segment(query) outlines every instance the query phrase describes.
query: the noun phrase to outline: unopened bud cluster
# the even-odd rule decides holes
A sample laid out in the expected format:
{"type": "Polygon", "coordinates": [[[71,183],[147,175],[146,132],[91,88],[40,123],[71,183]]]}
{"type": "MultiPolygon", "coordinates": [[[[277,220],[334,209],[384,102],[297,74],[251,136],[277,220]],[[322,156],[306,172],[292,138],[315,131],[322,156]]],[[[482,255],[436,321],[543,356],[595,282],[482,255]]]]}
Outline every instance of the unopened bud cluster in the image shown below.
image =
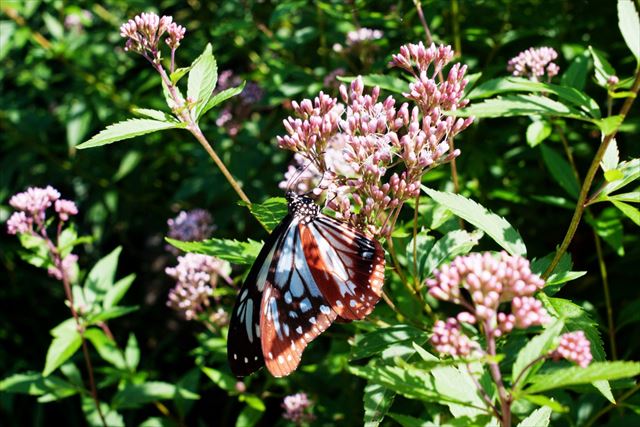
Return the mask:
{"type": "Polygon", "coordinates": [[[185,37],[186,30],[183,26],[176,24],[171,16],[164,16],[160,17],[154,13],[141,13],[120,26],[120,32],[121,36],[127,39],[124,50],[133,51],[142,55],[146,58],[155,63],[159,62],[161,58],[160,51],[160,42],[163,35],[167,33],[165,42],[173,52],[179,47],[181,40],[185,37]]]}
{"type": "Polygon", "coordinates": [[[558,74],[560,69],[558,65],[553,62],[558,56],[557,52],[553,48],[547,47],[541,47],[537,48],[530,48],[520,53],[509,61],[506,69],[511,72],[513,76],[527,77],[532,80],[537,81],[546,74],[549,80],[558,74]]]}
{"type": "Polygon", "coordinates": [[[340,101],[321,92],[315,99],[291,103],[296,114],[283,122],[288,135],[278,137],[279,147],[298,153],[300,157],[313,165],[322,179],[316,188],[321,192],[326,191],[326,204],[340,218],[364,229],[373,235],[389,236],[395,215],[405,201],[419,195],[421,177],[430,169],[459,155],[459,150],[451,151],[449,140],[473,123],[473,118],[459,119],[447,114],[468,104],[462,98],[467,81],[463,78],[467,67],[457,64],[452,66],[445,81],[438,82],[438,75],[454,56],[449,46],[425,46],[420,43],[402,46],[399,54],[393,56],[392,65],[410,72],[414,78],[404,96],[411,101],[400,104],[391,96],[381,99],[379,86],[366,92],[362,78],[358,77],[348,86],[340,86],[340,101]],[[350,166],[344,170],[335,170],[325,159],[330,145],[342,146],[342,157],[350,166]],[[390,176],[386,173],[393,166],[400,166],[390,176]]]}
{"type": "Polygon", "coordinates": [[[551,356],[555,361],[563,358],[577,364],[581,367],[586,367],[592,362],[592,357],[590,341],[586,337],[583,331],[576,331],[574,332],[566,333],[560,336],[559,344],[557,349],[551,353],[551,356]]]}
{"type": "Polygon", "coordinates": [[[528,259],[502,252],[496,257],[490,251],[482,254],[475,253],[455,258],[453,262],[434,271],[434,278],[426,280],[430,295],[438,299],[462,305],[467,310],[448,320],[448,330],[434,329],[434,337],[431,342],[442,352],[454,355],[468,354],[469,345],[465,344],[459,348],[454,346],[454,350],[441,345],[446,340],[457,343],[466,343],[459,336],[461,331],[455,327],[461,322],[472,324],[479,323],[483,325],[486,333],[493,337],[497,337],[516,328],[523,329],[547,323],[550,318],[540,301],[536,300],[532,295],[544,286],[544,282],[538,275],[531,272],[528,259]],[[510,313],[499,312],[500,303],[510,303],[510,313]],[[443,337],[443,333],[450,337],[443,337]]]}

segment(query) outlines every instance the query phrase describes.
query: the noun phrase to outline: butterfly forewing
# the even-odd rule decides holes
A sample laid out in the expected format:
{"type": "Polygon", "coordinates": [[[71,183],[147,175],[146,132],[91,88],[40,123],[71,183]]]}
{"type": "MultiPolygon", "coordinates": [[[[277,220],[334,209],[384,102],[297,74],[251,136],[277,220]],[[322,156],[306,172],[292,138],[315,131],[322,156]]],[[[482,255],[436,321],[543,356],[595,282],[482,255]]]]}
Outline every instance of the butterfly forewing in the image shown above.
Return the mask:
{"type": "Polygon", "coordinates": [[[302,230],[302,237],[305,253],[312,275],[332,309],[342,318],[350,320],[362,319],[372,311],[381,296],[384,277],[384,251],[378,242],[368,238],[359,231],[325,215],[321,215],[302,230]]]}
{"type": "Polygon", "coordinates": [[[291,221],[291,216],[287,216],[270,235],[255,261],[239,293],[230,321],[227,345],[227,355],[231,371],[238,377],[246,376],[262,367],[264,363],[261,346],[260,333],[260,311],[263,292],[278,248],[281,244],[283,230],[287,229],[291,221]]]}
{"type": "Polygon", "coordinates": [[[330,326],[337,316],[325,299],[313,278],[306,259],[300,232],[302,226],[295,218],[276,257],[275,270],[270,274],[263,293],[261,319],[261,335],[263,354],[266,366],[273,375],[278,377],[287,375],[296,369],[300,361],[303,351],[309,343],[330,326]]]}

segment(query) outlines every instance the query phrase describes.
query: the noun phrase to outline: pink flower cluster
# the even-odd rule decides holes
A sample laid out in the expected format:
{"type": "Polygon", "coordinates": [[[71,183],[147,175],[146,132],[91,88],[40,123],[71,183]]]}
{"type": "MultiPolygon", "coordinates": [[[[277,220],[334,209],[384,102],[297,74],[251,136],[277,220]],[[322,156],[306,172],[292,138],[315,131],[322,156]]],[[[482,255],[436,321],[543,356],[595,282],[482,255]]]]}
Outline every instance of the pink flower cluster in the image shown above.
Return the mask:
{"type": "MultiPolygon", "coordinates": [[[[448,339],[458,341],[459,329],[454,329],[458,322],[463,322],[473,324],[477,322],[482,324],[487,334],[496,337],[511,331],[514,327],[522,329],[546,323],[551,319],[539,300],[531,296],[544,286],[544,281],[537,275],[531,272],[528,260],[518,256],[512,256],[503,251],[497,258],[489,252],[483,254],[475,253],[455,258],[452,263],[434,271],[434,278],[426,280],[430,295],[438,299],[455,303],[463,306],[468,310],[459,314],[457,319],[452,318],[447,321],[449,325],[447,330],[440,328],[441,333],[453,337],[448,339]],[[511,313],[498,312],[499,305],[505,302],[511,302],[511,313]]],[[[442,351],[452,354],[463,354],[458,351],[452,353],[449,348],[442,347],[443,337],[434,334],[433,344],[441,347],[442,351]]]]}
{"type": "Polygon", "coordinates": [[[296,394],[287,396],[285,397],[281,406],[285,411],[282,417],[299,425],[306,421],[311,421],[315,418],[312,414],[308,412],[308,408],[311,406],[311,402],[305,393],[301,392],[296,394]]]}
{"type": "Polygon", "coordinates": [[[461,326],[459,320],[452,317],[444,321],[440,320],[436,321],[433,327],[433,333],[430,340],[435,349],[441,353],[464,357],[471,355],[478,347],[477,343],[473,341],[461,332],[461,326]]]}
{"type": "Polygon", "coordinates": [[[509,60],[507,70],[511,72],[515,76],[527,77],[532,80],[539,81],[540,78],[546,74],[549,80],[558,74],[560,69],[558,65],[553,62],[558,56],[557,52],[553,48],[547,47],[542,47],[538,48],[530,48],[520,53],[515,57],[509,60]]]}
{"type": "Polygon", "coordinates": [[[165,268],[165,273],[176,280],[176,286],[170,290],[167,303],[168,306],[183,313],[187,320],[192,319],[210,305],[209,300],[220,276],[230,284],[231,280],[229,276],[230,268],[228,263],[210,256],[199,254],[188,253],[178,258],[178,266],[165,268]]]}
{"type": "Polygon", "coordinates": [[[154,13],[141,13],[120,26],[120,32],[121,36],[127,39],[124,50],[137,52],[156,64],[160,59],[159,43],[163,34],[166,32],[168,36],[164,41],[174,52],[179,46],[181,40],[185,37],[186,29],[180,25],[176,24],[171,16],[164,16],[160,17],[154,13]]]}
{"type": "Polygon", "coordinates": [[[590,364],[592,360],[592,356],[590,342],[586,337],[583,331],[576,331],[574,332],[566,333],[561,336],[558,348],[550,354],[555,361],[563,358],[573,362],[584,368],[590,364]]]}
{"type": "MultiPolygon", "coordinates": [[[[203,209],[194,209],[189,211],[182,211],[174,218],[168,220],[167,223],[169,227],[168,237],[176,240],[187,241],[200,241],[209,238],[215,229],[211,215],[209,212],[203,209]]],[[[176,255],[180,252],[172,246],[167,246],[168,250],[176,255]]]]}
{"type": "Polygon", "coordinates": [[[7,221],[7,230],[9,234],[30,233],[34,232],[34,223],[36,226],[36,231],[40,231],[45,226],[46,210],[55,203],[54,209],[58,214],[60,221],[67,221],[70,215],[75,215],[79,212],[74,202],[68,200],[60,199],[60,193],[50,185],[45,188],[31,187],[23,192],[16,194],[9,199],[9,204],[17,210],[7,221]]]}
{"type": "Polygon", "coordinates": [[[333,45],[333,51],[340,53],[346,53],[351,51],[358,52],[367,52],[375,47],[372,42],[383,38],[384,32],[380,30],[367,28],[364,27],[359,29],[350,31],[347,33],[345,42],[346,47],[338,43],[333,45]]]}
{"type": "Polygon", "coordinates": [[[473,123],[473,118],[458,119],[446,114],[466,105],[467,101],[462,100],[463,91],[467,82],[464,78],[466,67],[457,64],[451,67],[446,81],[436,82],[437,75],[453,58],[451,47],[431,45],[428,49],[421,43],[402,46],[399,54],[394,55],[392,64],[412,73],[413,80],[404,96],[415,103],[412,108],[407,102],[397,105],[392,95],[380,100],[380,88],[376,87],[365,93],[363,80],[358,76],[348,87],[340,86],[340,101],[321,92],[313,101],[308,99],[292,104],[296,117],[290,117],[283,122],[288,135],[278,137],[279,147],[295,152],[312,165],[323,178],[316,188],[326,192],[326,204],[338,217],[364,229],[373,235],[388,236],[402,204],[420,193],[420,179],[428,170],[459,155],[459,150],[450,151],[449,140],[473,123]],[[349,164],[348,175],[332,167],[325,158],[331,144],[342,146],[342,157],[349,164]],[[394,166],[403,166],[389,177],[386,172],[394,166]]]}

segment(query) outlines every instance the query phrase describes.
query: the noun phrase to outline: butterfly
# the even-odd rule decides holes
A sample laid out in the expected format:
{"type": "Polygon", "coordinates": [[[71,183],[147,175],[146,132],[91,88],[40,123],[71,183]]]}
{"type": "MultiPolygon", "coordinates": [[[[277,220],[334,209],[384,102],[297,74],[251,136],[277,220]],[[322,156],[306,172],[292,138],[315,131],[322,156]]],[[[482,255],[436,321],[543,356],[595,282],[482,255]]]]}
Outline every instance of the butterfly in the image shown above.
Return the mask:
{"type": "Polygon", "coordinates": [[[290,192],[285,195],[288,202],[288,213],[269,236],[254,263],[238,295],[230,321],[227,346],[228,361],[232,372],[238,377],[247,376],[265,365],[274,377],[287,376],[298,367],[303,352],[307,345],[339,318],[348,321],[362,319],[372,311],[381,296],[384,279],[384,252],[379,242],[369,238],[353,227],[321,213],[320,208],[311,198],[290,192]]]}

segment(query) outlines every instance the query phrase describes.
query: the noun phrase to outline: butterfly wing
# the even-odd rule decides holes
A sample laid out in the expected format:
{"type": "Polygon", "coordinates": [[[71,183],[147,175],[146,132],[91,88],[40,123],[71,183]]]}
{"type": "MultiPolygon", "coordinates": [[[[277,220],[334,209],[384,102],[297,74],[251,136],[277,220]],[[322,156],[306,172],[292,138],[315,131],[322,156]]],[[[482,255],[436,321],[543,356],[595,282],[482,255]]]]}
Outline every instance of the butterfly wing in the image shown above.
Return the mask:
{"type": "Polygon", "coordinates": [[[261,305],[262,309],[260,324],[263,355],[267,368],[276,377],[286,376],[295,370],[300,362],[303,351],[309,343],[330,326],[337,316],[324,297],[313,277],[306,259],[300,230],[306,227],[294,219],[284,236],[278,252],[274,258],[277,260],[265,284],[261,305]]]}
{"type": "Polygon", "coordinates": [[[276,255],[283,240],[283,235],[288,229],[292,220],[291,216],[287,215],[268,237],[253,265],[239,293],[230,321],[227,345],[227,356],[232,373],[240,378],[246,376],[261,368],[264,364],[260,336],[260,311],[262,296],[270,271],[274,269],[276,255]]]}
{"type": "Polygon", "coordinates": [[[385,254],[379,242],[368,238],[356,229],[325,215],[319,215],[316,219],[303,228],[301,235],[306,259],[313,277],[332,309],[343,319],[352,320],[362,319],[371,312],[381,297],[384,278],[385,254]]]}

